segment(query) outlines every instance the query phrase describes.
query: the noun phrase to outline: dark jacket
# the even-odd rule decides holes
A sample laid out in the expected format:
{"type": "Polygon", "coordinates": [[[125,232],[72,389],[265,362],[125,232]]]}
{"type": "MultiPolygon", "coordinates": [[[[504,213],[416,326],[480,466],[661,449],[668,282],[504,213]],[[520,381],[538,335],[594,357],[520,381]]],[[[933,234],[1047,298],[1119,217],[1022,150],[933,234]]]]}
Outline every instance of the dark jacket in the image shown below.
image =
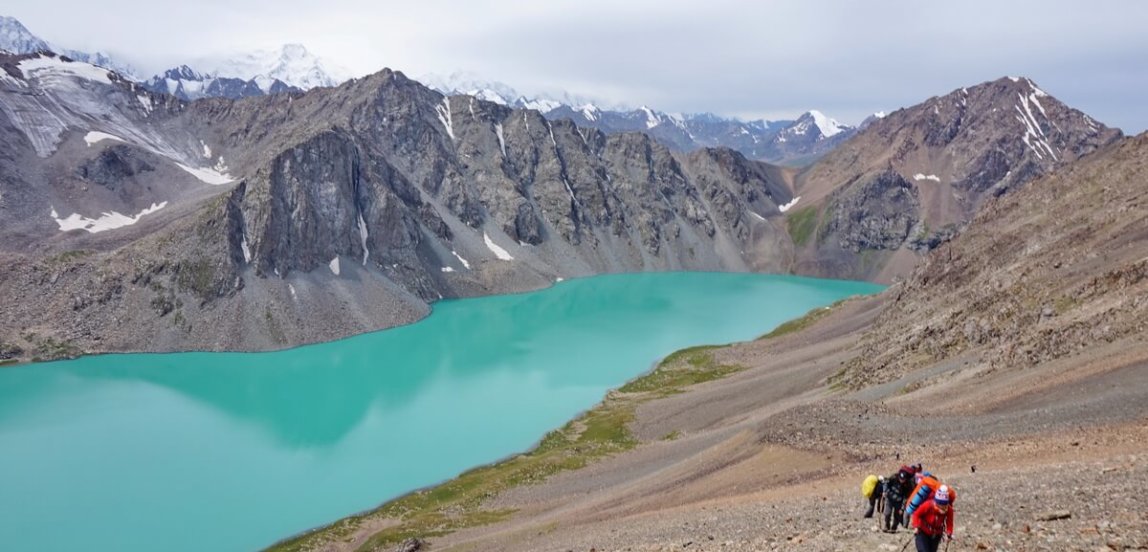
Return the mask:
{"type": "Polygon", "coordinates": [[[904,472],[899,472],[886,479],[885,486],[885,497],[887,501],[897,503],[902,503],[908,496],[912,492],[914,484],[914,479],[911,474],[904,472]]]}

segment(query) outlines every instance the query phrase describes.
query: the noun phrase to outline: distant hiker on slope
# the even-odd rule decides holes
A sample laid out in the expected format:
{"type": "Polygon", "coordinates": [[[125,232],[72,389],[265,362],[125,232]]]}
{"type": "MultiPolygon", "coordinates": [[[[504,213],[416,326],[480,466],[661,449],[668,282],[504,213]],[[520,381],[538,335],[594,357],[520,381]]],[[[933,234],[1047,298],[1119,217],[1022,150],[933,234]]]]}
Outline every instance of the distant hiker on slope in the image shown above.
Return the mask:
{"type": "Polygon", "coordinates": [[[861,489],[862,497],[869,501],[868,509],[863,517],[870,518],[873,516],[875,509],[880,511],[879,502],[884,494],[885,478],[874,475],[870,475],[862,482],[861,489]]]}
{"type": "Polygon", "coordinates": [[[887,532],[896,532],[902,521],[904,514],[904,506],[905,500],[910,494],[914,487],[914,469],[908,466],[902,466],[898,472],[885,480],[885,510],[883,530],[887,532]]]}
{"type": "Polygon", "coordinates": [[[942,485],[934,494],[933,498],[927,501],[914,511],[912,515],[912,525],[914,529],[917,552],[937,552],[941,541],[945,538],[952,540],[954,521],[954,510],[951,504],[950,489],[946,486],[942,485]]]}

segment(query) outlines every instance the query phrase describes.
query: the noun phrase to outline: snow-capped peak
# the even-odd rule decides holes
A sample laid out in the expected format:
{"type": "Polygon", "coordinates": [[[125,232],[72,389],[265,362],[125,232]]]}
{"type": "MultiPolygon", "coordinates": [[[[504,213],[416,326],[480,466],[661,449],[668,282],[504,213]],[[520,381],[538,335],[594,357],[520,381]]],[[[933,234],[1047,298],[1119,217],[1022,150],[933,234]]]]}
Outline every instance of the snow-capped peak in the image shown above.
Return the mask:
{"type": "Polygon", "coordinates": [[[66,56],[71,59],[112,70],[130,79],[136,79],[135,70],[129,65],[114,59],[109,55],[102,52],[89,53],[77,51],[51,44],[33,34],[18,19],[7,16],[0,16],[0,49],[16,54],[28,54],[40,52],[52,52],[66,56]]]}
{"type": "Polygon", "coordinates": [[[180,65],[179,67],[173,68],[166,71],[163,75],[164,78],[178,80],[203,80],[207,77],[199,73],[187,65],[180,65]]]}
{"type": "Polygon", "coordinates": [[[536,110],[544,114],[549,112],[562,106],[562,102],[546,98],[537,98],[529,99],[525,97],[520,97],[514,102],[513,107],[536,110]]]}
{"type": "Polygon", "coordinates": [[[495,91],[487,88],[488,89],[478,89],[466,91],[465,94],[469,95],[481,100],[488,101],[502,105],[507,105],[511,102],[495,91]]]}
{"type": "Polygon", "coordinates": [[[597,120],[600,114],[600,111],[598,107],[592,103],[588,103],[581,106],[576,107],[575,110],[581,113],[585,118],[587,120],[592,122],[597,120]]]}
{"type": "Polygon", "coordinates": [[[42,51],[50,51],[51,47],[47,42],[34,35],[16,18],[8,16],[0,16],[0,48],[15,54],[27,54],[42,51]]]}
{"type": "Polygon", "coordinates": [[[509,105],[522,96],[515,89],[502,83],[484,80],[476,74],[464,72],[455,72],[448,76],[429,74],[418,77],[419,81],[440,92],[447,95],[463,94],[471,95],[484,100],[491,101],[505,105],[509,105]]]}
{"type": "Polygon", "coordinates": [[[239,78],[245,80],[255,79],[261,86],[265,83],[269,86],[276,80],[304,90],[316,87],[332,87],[350,79],[352,75],[349,71],[315,56],[300,44],[287,44],[277,50],[267,51],[257,51],[222,60],[207,60],[197,65],[208,68],[207,73],[217,77],[239,78]]]}
{"type": "Polygon", "coordinates": [[[810,110],[809,114],[814,120],[814,122],[824,137],[828,138],[837,134],[848,128],[842,125],[835,120],[827,117],[819,111],[815,110],[810,110]]]}

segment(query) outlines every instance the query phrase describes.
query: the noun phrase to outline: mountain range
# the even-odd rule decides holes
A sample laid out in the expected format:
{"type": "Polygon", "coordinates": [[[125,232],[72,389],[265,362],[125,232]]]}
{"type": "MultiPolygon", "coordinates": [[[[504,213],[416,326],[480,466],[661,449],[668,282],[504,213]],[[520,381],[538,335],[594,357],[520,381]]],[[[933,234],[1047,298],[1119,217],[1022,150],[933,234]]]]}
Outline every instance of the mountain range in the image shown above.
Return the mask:
{"type": "MultiPolygon", "coordinates": [[[[457,73],[446,77],[427,75],[419,80],[447,95],[467,95],[519,109],[536,109],[550,120],[569,119],[581,126],[598,129],[608,133],[641,131],[678,151],[690,151],[708,147],[730,147],[753,159],[791,165],[806,165],[832,149],[852,135],[856,128],[838,123],[817,111],[807,112],[795,120],[763,121],[746,121],[705,113],[690,114],[668,113],[643,106],[637,109],[600,107],[591,99],[569,94],[524,96],[506,84],[484,80],[474,75],[457,73]]],[[[305,90],[318,86],[331,87],[350,79],[351,72],[311,54],[303,45],[289,44],[273,51],[260,51],[224,58],[203,59],[171,68],[150,78],[142,79],[132,67],[103,53],[90,54],[56,47],[32,34],[17,19],[6,17],[0,19],[0,48],[16,54],[55,50],[70,58],[108,68],[154,92],[169,94],[186,101],[212,97],[238,98],[305,90]]]]}
{"type": "Polygon", "coordinates": [[[535,289],[562,278],[609,272],[647,270],[751,270],[890,281],[909,272],[922,254],[952,237],[986,198],[1002,194],[1118,138],[1120,134],[1057,102],[1026,79],[1002,79],[953,92],[872,122],[813,165],[801,170],[765,164],[723,147],[677,152],[642,132],[606,132],[464,95],[445,96],[390,69],[334,87],[236,99],[210,98],[192,102],[154,92],[100,67],[49,54],[0,56],[0,133],[6,146],[0,157],[0,234],[5,235],[0,286],[7,296],[29,298],[2,313],[0,340],[41,358],[72,351],[198,349],[267,349],[326,339],[414,320],[436,299],[535,289]]]}
{"type": "Polygon", "coordinates": [[[469,74],[455,74],[448,77],[429,75],[419,79],[446,95],[466,95],[519,109],[535,109],[551,120],[568,119],[583,127],[595,128],[608,133],[627,132],[645,132],[675,150],[689,151],[707,147],[727,147],[738,151],[752,159],[784,164],[805,165],[829,151],[856,132],[857,128],[841,124],[816,110],[804,113],[796,120],[769,121],[765,120],[744,121],[708,113],[683,114],[660,111],[644,106],[635,109],[623,107],[601,107],[592,100],[567,94],[526,96],[504,83],[485,81],[469,74]]]}
{"type": "Polygon", "coordinates": [[[276,50],[251,52],[230,57],[205,58],[193,62],[194,68],[186,64],[174,67],[147,79],[141,78],[135,68],[103,52],[90,53],[78,51],[54,45],[34,35],[18,19],[0,15],[0,49],[17,54],[30,54],[40,52],[56,52],[71,59],[110,69],[126,79],[138,82],[152,92],[170,94],[184,100],[191,100],[207,97],[235,98],[304,90],[319,86],[332,87],[351,78],[350,71],[317,57],[300,44],[287,44],[276,50]]]}
{"type": "Polygon", "coordinates": [[[351,73],[316,56],[300,44],[288,44],[275,51],[261,51],[226,59],[202,60],[195,65],[207,69],[202,72],[185,65],[170,69],[143,82],[145,87],[154,92],[168,93],[185,100],[193,100],[205,97],[235,98],[306,90],[316,87],[332,87],[351,79],[351,73]]]}

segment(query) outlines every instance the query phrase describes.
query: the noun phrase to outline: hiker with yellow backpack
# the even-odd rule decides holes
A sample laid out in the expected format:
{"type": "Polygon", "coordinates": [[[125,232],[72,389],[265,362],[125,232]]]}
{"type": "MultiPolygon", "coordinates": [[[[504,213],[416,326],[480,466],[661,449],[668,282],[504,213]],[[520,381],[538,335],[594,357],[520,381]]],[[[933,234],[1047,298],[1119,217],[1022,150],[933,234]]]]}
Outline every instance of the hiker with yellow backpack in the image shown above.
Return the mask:
{"type": "Polygon", "coordinates": [[[885,482],[885,478],[874,475],[869,475],[863,481],[861,485],[861,494],[864,499],[868,500],[868,509],[863,518],[871,518],[875,510],[879,512],[882,511],[881,504],[884,494],[885,482]]]}

